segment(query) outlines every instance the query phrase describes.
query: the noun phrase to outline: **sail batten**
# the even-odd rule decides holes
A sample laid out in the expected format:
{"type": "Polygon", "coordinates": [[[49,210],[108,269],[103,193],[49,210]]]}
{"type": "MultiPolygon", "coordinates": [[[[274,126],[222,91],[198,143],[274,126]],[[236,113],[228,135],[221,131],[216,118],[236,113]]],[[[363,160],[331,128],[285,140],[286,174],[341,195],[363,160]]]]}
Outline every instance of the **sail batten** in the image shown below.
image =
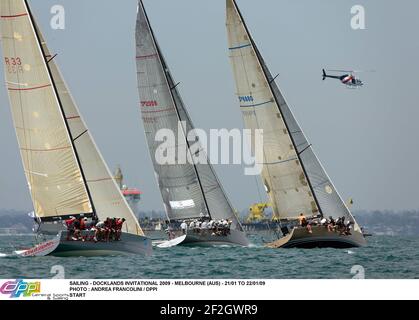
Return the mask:
{"type": "MultiPolygon", "coordinates": [[[[137,44],[136,58],[137,62],[138,85],[141,101],[141,110],[146,136],[158,183],[169,220],[178,220],[192,218],[198,218],[206,215],[215,220],[228,219],[233,220],[233,228],[241,230],[241,226],[212,166],[208,162],[201,164],[195,162],[190,149],[192,143],[187,140],[187,136],[194,128],[178,90],[179,83],[174,81],[153,32],[143,5],[142,1],[139,1],[136,38],[137,44]],[[157,163],[155,156],[161,143],[155,141],[156,133],[161,129],[170,129],[182,141],[176,141],[175,145],[166,146],[170,149],[185,151],[193,162],[171,165],[157,163]]],[[[201,147],[197,148],[198,153],[204,155],[201,147]]],[[[195,141],[194,146],[198,145],[200,141],[195,141]]]]}
{"type": "Polygon", "coordinates": [[[281,218],[297,218],[300,213],[309,214],[320,214],[327,216],[340,217],[344,216],[354,220],[349,210],[341,198],[314,152],[312,146],[308,141],[275,81],[276,77],[272,76],[246,25],[235,0],[227,0],[227,23],[230,58],[236,82],[238,95],[246,127],[253,129],[264,129],[265,144],[264,149],[265,155],[262,178],[273,205],[274,213],[281,218]]]}

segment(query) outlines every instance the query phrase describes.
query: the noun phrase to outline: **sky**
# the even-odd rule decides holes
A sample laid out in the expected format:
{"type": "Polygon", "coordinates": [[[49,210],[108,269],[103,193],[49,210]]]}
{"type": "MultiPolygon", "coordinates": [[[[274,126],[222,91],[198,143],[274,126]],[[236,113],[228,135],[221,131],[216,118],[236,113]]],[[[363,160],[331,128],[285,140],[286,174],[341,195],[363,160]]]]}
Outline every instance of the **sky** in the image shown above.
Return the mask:
{"type": "MultiPolygon", "coordinates": [[[[279,74],[278,82],[294,113],[331,178],[344,199],[354,198],[354,209],[371,210],[394,210],[419,209],[417,182],[419,178],[419,155],[417,133],[419,91],[417,87],[419,44],[417,39],[419,2],[412,0],[393,1],[387,0],[237,0],[242,12],[260,50],[273,74],[279,74]],[[366,84],[362,90],[349,90],[336,81],[321,81],[321,68],[361,70],[373,70],[377,72],[359,74],[366,84]],[[353,30],[351,26],[351,7],[362,4],[366,11],[366,30],[353,30]]],[[[56,59],[85,120],[107,163],[112,170],[121,164],[128,185],[143,190],[142,210],[162,210],[163,207],[145,140],[138,102],[135,60],[135,29],[137,0],[30,0],[31,7],[52,52],[59,53],[56,59]],[[66,30],[53,30],[50,26],[51,6],[64,5],[66,16],[66,30]]],[[[180,84],[179,89],[196,126],[203,129],[242,128],[243,122],[235,94],[235,86],[228,57],[224,0],[144,0],[150,20],[173,75],[180,84]]],[[[0,89],[0,209],[31,210],[32,206],[19,154],[6,91],[3,80],[0,89]]],[[[234,206],[241,210],[261,200],[258,190],[261,186],[258,178],[244,175],[244,167],[237,165],[217,165],[216,170],[234,206]]]]}

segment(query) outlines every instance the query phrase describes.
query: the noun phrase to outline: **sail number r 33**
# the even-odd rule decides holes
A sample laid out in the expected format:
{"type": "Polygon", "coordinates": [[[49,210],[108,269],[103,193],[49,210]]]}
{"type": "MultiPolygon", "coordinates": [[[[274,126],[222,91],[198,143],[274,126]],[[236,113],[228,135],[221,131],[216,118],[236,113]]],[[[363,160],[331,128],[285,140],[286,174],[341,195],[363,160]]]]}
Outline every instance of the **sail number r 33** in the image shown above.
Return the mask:
{"type": "Polygon", "coordinates": [[[22,59],[19,57],[5,57],[5,64],[8,71],[10,73],[16,74],[17,73],[23,73],[22,63],[22,59]]]}

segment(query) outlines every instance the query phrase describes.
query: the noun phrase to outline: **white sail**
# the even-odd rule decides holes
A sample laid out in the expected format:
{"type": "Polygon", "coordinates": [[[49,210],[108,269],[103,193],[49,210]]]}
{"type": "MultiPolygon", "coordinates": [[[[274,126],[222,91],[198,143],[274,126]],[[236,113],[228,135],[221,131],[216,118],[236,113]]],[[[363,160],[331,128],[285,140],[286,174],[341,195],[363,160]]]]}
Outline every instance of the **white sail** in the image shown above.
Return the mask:
{"type": "MultiPolygon", "coordinates": [[[[54,88],[57,99],[55,107],[55,112],[61,112],[65,118],[67,126],[69,132],[68,136],[72,139],[72,144],[77,155],[81,170],[84,176],[81,181],[86,182],[94,208],[95,213],[100,220],[104,220],[108,217],[117,217],[126,219],[123,231],[129,233],[137,235],[144,235],[136,218],[119,189],[99,151],[90,133],[87,128],[55,62],[54,56],[51,56],[46,43],[39,29],[33,20],[32,23],[34,29],[32,33],[36,43],[38,38],[41,45],[41,55],[35,57],[41,61],[47,61],[46,72],[50,74],[52,84],[54,88]]],[[[20,3],[25,4],[23,0],[8,0],[9,3],[20,3]]],[[[45,201],[49,201],[53,200],[53,196],[50,195],[45,201]]]]}
{"type": "MultiPolygon", "coordinates": [[[[198,218],[203,215],[208,215],[215,220],[228,219],[232,221],[232,229],[242,230],[239,220],[212,166],[208,161],[202,164],[192,163],[163,165],[156,162],[155,155],[158,150],[160,143],[155,141],[156,133],[161,129],[170,129],[182,138],[171,148],[175,150],[182,148],[191,156],[190,146],[185,137],[194,127],[168,67],[155,38],[147,17],[142,1],[139,1],[136,38],[137,44],[137,70],[143,120],[150,152],[168,217],[172,220],[177,220],[187,218],[198,218]],[[183,122],[184,126],[179,126],[179,122],[183,122]]],[[[206,158],[203,149],[199,148],[202,158],[206,158]]],[[[195,141],[195,145],[200,143],[195,141]]]]}
{"type": "Polygon", "coordinates": [[[235,1],[227,0],[227,25],[230,56],[236,82],[240,103],[246,126],[253,129],[263,129],[265,142],[264,151],[265,160],[262,176],[276,215],[282,218],[297,218],[300,213],[309,214],[321,214],[325,216],[341,217],[345,216],[355,223],[355,230],[359,232],[359,227],[315,154],[312,147],[300,127],[262,57],[249,32],[235,1]]]}
{"type": "Polygon", "coordinates": [[[3,52],[3,62],[5,71],[6,85],[9,95],[12,113],[24,168],[32,197],[36,215],[41,218],[81,214],[82,213],[92,213],[92,207],[82,175],[63,116],[41,49],[38,43],[25,1],[19,0],[1,0],[0,5],[0,24],[3,52]]]}
{"type": "Polygon", "coordinates": [[[63,108],[63,111],[68,121],[68,125],[79,157],[81,166],[88,186],[97,216],[100,220],[104,220],[108,217],[117,217],[126,219],[123,232],[139,235],[143,235],[143,233],[137,219],[132,211],[105,162],[88,129],[62,77],[58,67],[48,49],[46,44],[40,32],[39,33],[47,60],[53,59],[49,63],[50,70],[63,108]]]}
{"type": "Polygon", "coordinates": [[[319,212],[317,205],[309,186],[303,169],[287,128],[266,78],[257,57],[250,37],[232,0],[227,2],[227,22],[230,56],[236,81],[238,96],[246,128],[253,130],[258,129],[264,129],[264,159],[262,175],[263,183],[272,203],[275,215],[282,218],[293,218],[298,216],[302,213],[309,214],[314,214],[319,212]]]}

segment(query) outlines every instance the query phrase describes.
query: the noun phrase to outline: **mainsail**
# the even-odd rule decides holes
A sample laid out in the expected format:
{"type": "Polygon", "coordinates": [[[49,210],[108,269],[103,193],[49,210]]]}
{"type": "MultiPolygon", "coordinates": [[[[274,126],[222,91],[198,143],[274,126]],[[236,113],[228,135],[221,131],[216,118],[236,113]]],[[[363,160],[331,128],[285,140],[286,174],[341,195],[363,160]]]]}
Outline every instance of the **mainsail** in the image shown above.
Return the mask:
{"type": "Polygon", "coordinates": [[[227,0],[227,23],[230,57],[236,82],[238,96],[246,127],[252,129],[264,129],[264,158],[262,178],[273,207],[275,215],[280,218],[291,219],[298,217],[301,213],[308,214],[338,217],[346,217],[354,221],[352,216],[315,154],[312,147],[295,118],[285,99],[263,59],[246,25],[235,0],[227,0]]]}
{"type": "MultiPolygon", "coordinates": [[[[195,163],[191,153],[190,144],[186,137],[194,127],[185,107],[172,76],[153,33],[143,3],[139,1],[136,36],[137,48],[137,62],[138,82],[140,97],[140,105],[149,148],[166,211],[169,219],[174,220],[189,218],[198,218],[205,214],[215,220],[228,219],[233,220],[233,227],[241,230],[241,226],[233,209],[221,185],[211,164],[206,161],[202,163],[195,163]],[[176,137],[180,137],[174,145],[168,146],[176,151],[184,150],[192,161],[182,163],[178,161],[174,164],[161,164],[156,158],[156,153],[161,146],[161,142],[156,141],[156,134],[162,129],[167,129],[175,133],[176,137]]],[[[208,158],[202,149],[197,147],[206,160],[208,158]]],[[[195,141],[194,146],[200,143],[195,141]]]]}
{"type": "Polygon", "coordinates": [[[5,63],[5,72],[13,116],[25,170],[34,204],[36,216],[42,218],[62,217],[81,214],[94,215],[103,220],[109,217],[118,217],[127,219],[123,231],[137,235],[143,235],[140,225],[123,197],[92,138],[65,83],[40,31],[35,22],[26,1],[22,0],[6,0],[1,2],[0,10],[1,16],[1,30],[5,63]]]}

